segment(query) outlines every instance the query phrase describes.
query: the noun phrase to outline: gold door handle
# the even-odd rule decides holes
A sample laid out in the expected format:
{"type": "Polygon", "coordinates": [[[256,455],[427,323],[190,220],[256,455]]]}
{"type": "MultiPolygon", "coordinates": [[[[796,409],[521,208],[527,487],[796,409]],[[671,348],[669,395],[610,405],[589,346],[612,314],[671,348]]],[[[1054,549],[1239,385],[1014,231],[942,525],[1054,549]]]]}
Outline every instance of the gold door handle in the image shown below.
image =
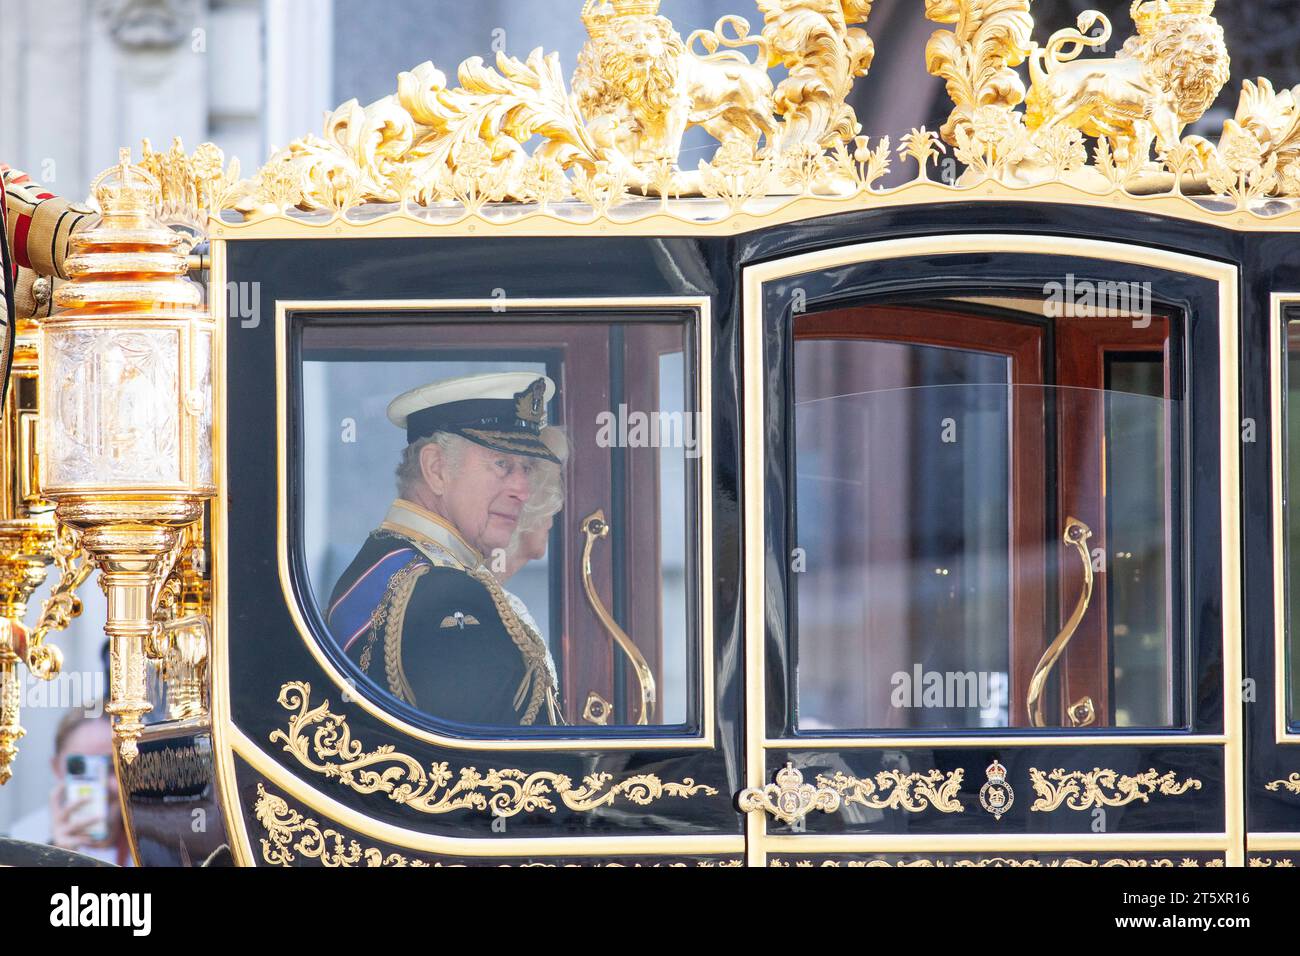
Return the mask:
{"type": "Polygon", "coordinates": [[[592,578],[591,555],[595,540],[609,536],[610,527],[602,510],[598,510],[583,520],[580,528],[586,537],[582,557],[582,575],[585,592],[592,609],[616,645],[623,650],[632,663],[640,686],[641,699],[637,725],[648,725],[653,718],[656,699],[656,682],[651,668],[640,650],[607,610],[596,591],[592,578]]]}
{"type": "MultiPolygon", "coordinates": [[[[1091,556],[1087,544],[1092,535],[1090,528],[1077,518],[1068,517],[1063,535],[1063,542],[1067,547],[1073,545],[1080,556],[1084,572],[1083,587],[1075,608],[1064,627],[1044,652],[1035,669],[1030,682],[1027,700],[1027,707],[1030,724],[1035,727],[1045,727],[1043,692],[1052,670],[1065,651],[1087,611],[1093,594],[1094,580],[1091,556]]],[[[1073,726],[1085,726],[1092,723],[1095,716],[1095,707],[1090,697],[1085,697],[1068,708],[1067,716],[1073,726]]]]}

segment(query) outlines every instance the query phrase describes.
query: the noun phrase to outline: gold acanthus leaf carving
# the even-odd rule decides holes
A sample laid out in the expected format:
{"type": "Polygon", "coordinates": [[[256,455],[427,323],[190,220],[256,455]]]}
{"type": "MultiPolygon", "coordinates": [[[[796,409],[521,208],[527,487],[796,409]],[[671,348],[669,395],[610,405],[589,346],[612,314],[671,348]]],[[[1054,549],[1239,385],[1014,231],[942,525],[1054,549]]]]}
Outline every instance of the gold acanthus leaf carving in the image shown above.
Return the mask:
{"type": "Polygon", "coordinates": [[[1031,807],[1032,811],[1051,812],[1063,805],[1072,810],[1083,811],[1096,806],[1120,807],[1136,801],[1149,802],[1151,795],[1177,796],[1202,787],[1200,780],[1189,778],[1180,782],[1173,771],[1160,773],[1154,769],[1134,775],[1121,775],[1113,770],[1096,768],[1091,771],[1067,771],[1057,768],[1045,774],[1037,768],[1030,768],[1031,781],[1038,798],[1031,807]]]}
{"type": "Polygon", "coordinates": [[[268,835],[260,840],[263,860],[270,865],[289,867],[299,854],[306,858],[319,860],[322,866],[329,868],[348,868],[360,865],[368,867],[404,867],[423,868],[431,866],[428,862],[410,858],[395,852],[384,854],[380,849],[362,847],[358,841],[330,828],[322,828],[317,821],[290,807],[285,799],[269,793],[260,782],[253,813],[268,835]]]}
{"type": "Polygon", "coordinates": [[[1007,113],[1024,101],[1026,93],[1024,83],[1014,68],[1022,64],[1034,48],[1031,38],[1034,24],[1030,9],[1030,0],[926,0],[925,16],[933,22],[953,25],[953,29],[935,31],[926,47],[927,70],[945,80],[954,108],[941,130],[944,140],[954,146],[959,145],[958,130],[971,134],[975,123],[975,110],[991,106],[996,112],[1007,113]]]}
{"type": "Polygon", "coordinates": [[[454,773],[445,761],[426,766],[386,744],[368,752],[351,734],[346,717],[331,713],[329,700],[314,707],[310,704],[311,686],[305,682],[289,682],[282,686],[278,701],[285,709],[298,711],[289,717],[288,730],[272,731],[269,740],[277,742],[303,766],[361,794],[384,793],[393,801],[421,813],[440,814],[461,810],[487,812],[496,817],[511,817],[521,813],[556,812],[555,797],[573,812],[586,812],[624,800],[644,807],[666,797],[685,799],[698,794],[717,795],[716,789],[687,778],[680,782],[665,782],[653,774],[638,774],[616,782],[610,772],[588,774],[577,787],[568,775],[550,771],[525,772],[517,769],[490,769],[485,774],[470,766],[454,773]]]}
{"type": "MultiPolygon", "coordinates": [[[[493,172],[492,188],[484,201],[536,202],[536,177],[526,170],[530,160],[554,162],[564,173],[618,176],[647,193],[699,191],[694,173],[676,173],[676,183],[667,183],[659,168],[664,161],[676,168],[685,132],[700,126],[724,147],[735,142],[765,156],[807,144],[826,151],[853,138],[861,128],[847,99],[857,78],[867,74],[874,56],[873,42],[861,26],[870,15],[873,0],[757,0],[765,25],[760,35],[751,36],[749,22],[738,16],[723,17],[712,30],[698,30],[684,40],[654,3],[586,3],[581,12],[589,34],[569,86],[557,55],[535,49],[524,61],[499,52],[493,68],[474,56],[460,65],[455,86],[430,61],[398,76],[396,92],[365,107],[351,99],[328,115],[322,136],[309,135],[276,152],[255,182],[244,183],[228,205],[246,214],[283,212],[287,205],[311,211],[343,209],[343,201],[385,204],[412,201],[425,205],[461,198],[454,182],[467,147],[481,147],[493,172]],[[784,66],[788,74],[775,87],[770,68],[784,66]],[[296,193],[285,203],[284,184],[297,184],[296,193]],[[536,137],[542,142],[529,154],[525,146],[536,137]],[[291,167],[293,172],[268,172],[277,167],[291,167]],[[754,47],[753,61],[743,50],[754,47]]],[[[548,187],[543,203],[558,198],[548,187]]]]}
{"type": "Polygon", "coordinates": [[[770,49],[772,64],[780,63],[788,69],[788,76],[777,87],[774,98],[776,112],[785,120],[780,133],[783,144],[788,147],[808,143],[828,149],[857,135],[861,127],[847,99],[857,78],[867,75],[875,55],[874,44],[864,29],[854,25],[867,22],[875,0],[756,0],[765,20],[764,37],[770,49]]]}
{"type": "MultiPolygon", "coordinates": [[[[210,149],[178,178],[170,174],[184,158],[146,152],[146,164],[174,186],[163,190],[188,205],[244,212],[247,225],[291,210],[345,214],[355,206],[398,204],[396,215],[437,226],[474,218],[506,228],[534,216],[579,226],[603,220],[624,227],[660,216],[703,226],[749,214],[774,217],[798,202],[812,214],[831,212],[807,200],[853,202],[911,191],[930,202],[936,185],[924,174],[936,146],[921,129],[904,141],[921,174],[915,182],[880,190],[874,186],[888,168],[887,136],[869,149],[847,97],[874,57],[873,43],[861,26],[871,14],[871,0],[755,0],[764,25],[758,34],[738,15],[683,38],[653,0],[585,0],[581,15],[589,35],[569,83],[555,54],[465,60],[453,81],[429,62],[398,76],[396,92],[367,106],[349,100],[329,115],[322,135],[305,137],[278,151],[253,179],[236,182],[210,149]],[[682,168],[682,136],[696,126],[719,142],[712,157],[682,168]]],[[[1036,44],[1030,0],[925,0],[925,16],[939,25],[925,47],[927,68],[943,80],[954,107],[940,132],[967,174],[942,178],[955,197],[979,186],[980,197],[1001,198],[992,183],[1015,189],[1017,199],[1036,199],[1027,189],[1043,186],[1042,200],[1112,205],[1129,197],[1185,197],[1208,222],[1246,211],[1258,218],[1300,217],[1300,203],[1269,203],[1278,197],[1300,200],[1300,88],[1278,89],[1265,79],[1244,82],[1236,112],[1217,143],[1183,131],[1202,117],[1230,74],[1228,47],[1209,0],[1137,0],[1130,9],[1134,29],[1112,57],[1097,48],[1123,35],[1097,10],[1036,44]]]]}
{"type": "Polygon", "coordinates": [[[950,773],[934,770],[924,773],[917,772],[907,773],[896,770],[881,771],[872,778],[862,779],[838,772],[829,777],[818,775],[817,786],[828,788],[840,794],[844,804],[856,804],[875,809],[900,809],[912,813],[922,812],[930,806],[943,813],[963,812],[963,808],[956,798],[963,780],[964,770],[959,768],[950,773]]]}
{"type": "Polygon", "coordinates": [[[160,218],[168,224],[183,226],[197,233],[204,233],[209,215],[229,206],[246,186],[241,187],[239,160],[233,158],[226,167],[223,151],[212,143],[202,143],[192,155],[186,154],[181,138],[176,136],[167,152],[156,152],[148,139],[143,140],[140,167],[154,177],[160,191],[158,211],[160,218]]]}
{"type": "Polygon", "coordinates": [[[307,136],[273,156],[268,166],[284,165],[297,169],[302,190],[294,203],[306,209],[336,209],[334,180],[345,174],[354,184],[357,202],[389,203],[412,200],[427,204],[468,193],[485,201],[522,197],[521,177],[528,157],[522,144],[539,134],[545,141],[534,156],[558,163],[563,170],[580,163],[592,170],[602,158],[567,88],[557,54],[546,56],[538,48],[524,61],[499,53],[494,70],[476,56],[461,64],[458,87],[449,86],[445,74],[428,61],[398,76],[396,93],[363,108],[355,99],[343,104],[327,117],[323,137],[307,136]]]}
{"type": "Polygon", "coordinates": [[[1266,790],[1274,792],[1284,789],[1295,794],[1300,795],[1300,772],[1296,773],[1292,773],[1288,778],[1273,781],[1266,784],[1266,790]]]}

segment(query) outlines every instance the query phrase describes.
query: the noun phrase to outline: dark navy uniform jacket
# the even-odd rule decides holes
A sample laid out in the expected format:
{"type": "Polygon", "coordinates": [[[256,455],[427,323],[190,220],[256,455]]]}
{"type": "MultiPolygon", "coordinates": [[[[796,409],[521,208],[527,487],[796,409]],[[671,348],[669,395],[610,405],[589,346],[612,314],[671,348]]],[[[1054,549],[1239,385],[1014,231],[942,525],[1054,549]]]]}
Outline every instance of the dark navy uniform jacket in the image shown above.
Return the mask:
{"type": "Polygon", "coordinates": [[[439,518],[408,502],[398,501],[381,528],[371,534],[334,589],[327,616],[328,627],[349,658],[379,686],[432,716],[461,723],[504,727],[553,722],[557,689],[548,667],[545,642],[510,609],[507,594],[481,565],[477,554],[439,518]]]}

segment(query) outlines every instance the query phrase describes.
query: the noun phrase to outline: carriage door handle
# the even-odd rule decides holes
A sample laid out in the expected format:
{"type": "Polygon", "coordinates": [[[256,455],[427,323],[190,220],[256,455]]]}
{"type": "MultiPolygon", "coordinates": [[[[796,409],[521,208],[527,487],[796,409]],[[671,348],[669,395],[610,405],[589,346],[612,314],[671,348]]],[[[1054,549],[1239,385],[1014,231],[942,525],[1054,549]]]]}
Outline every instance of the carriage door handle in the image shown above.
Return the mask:
{"type": "MultiPolygon", "coordinates": [[[[1043,692],[1050,674],[1069,644],[1088,609],[1093,592],[1094,578],[1091,557],[1087,544],[1092,535],[1090,528],[1077,518],[1068,517],[1063,535],[1063,544],[1076,548],[1082,562],[1084,574],[1083,588],[1075,607],[1064,627],[1043,653],[1032,675],[1027,698],[1027,708],[1030,722],[1033,727],[1045,727],[1043,692]]],[[[1091,697],[1085,696],[1068,708],[1067,717],[1073,727],[1088,726],[1095,718],[1095,706],[1091,697]]]]}
{"type": "MultiPolygon", "coordinates": [[[[648,725],[653,718],[656,700],[656,684],[652,670],[641,651],[608,611],[596,591],[592,577],[591,554],[595,540],[609,536],[610,525],[606,519],[603,510],[599,509],[581,521],[581,527],[585,540],[581,562],[583,585],[590,606],[614,642],[631,660],[639,683],[641,699],[637,725],[648,725]]],[[[588,708],[594,702],[589,697],[588,708]]]]}

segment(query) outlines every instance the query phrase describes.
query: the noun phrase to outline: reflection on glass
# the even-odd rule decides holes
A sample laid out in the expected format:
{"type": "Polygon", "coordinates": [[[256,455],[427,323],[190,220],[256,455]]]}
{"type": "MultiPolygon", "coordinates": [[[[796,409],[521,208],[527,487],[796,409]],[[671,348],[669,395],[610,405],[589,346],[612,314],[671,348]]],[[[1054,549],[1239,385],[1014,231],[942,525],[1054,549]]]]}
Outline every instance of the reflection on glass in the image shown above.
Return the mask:
{"type": "Polygon", "coordinates": [[[1295,563],[1300,553],[1300,509],[1295,489],[1300,481],[1300,428],[1294,425],[1300,418],[1300,373],[1300,322],[1288,322],[1288,350],[1286,406],[1284,418],[1286,422],[1286,540],[1288,596],[1286,658],[1288,720],[1292,725],[1300,721],[1300,639],[1297,635],[1300,619],[1300,576],[1295,563]]]}
{"type": "Polygon", "coordinates": [[[593,551],[589,574],[601,601],[647,659],[660,695],[651,724],[685,724],[692,704],[687,637],[695,601],[690,598],[694,467],[699,431],[685,362],[685,323],[498,324],[491,327],[449,324],[353,325],[333,320],[301,323],[301,416],[293,466],[302,481],[297,503],[305,574],[330,640],[379,692],[451,723],[497,727],[633,723],[638,681],[585,596],[581,523],[600,510],[611,527],[593,551]],[[633,365],[624,358],[654,348],[661,360],[633,365]]]}
{"type": "Polygon", "coordinates": [[[1172,724],[1170,610],[1167,604],[1170,558],[1163,513],[1168,495],[1165,455],[1167,429],[1163,362],[1160,356],[1129,355],[1112,357],[1108,363],[1107,423],[1107,527],[1109,531],[1109,628],[1113,674],[1112,703],[1116,727],[1158,727],[1172,724]],[[1143,401],[1134,396],[1148,396],[1155,400],[1143,401]]]}
{"type": "Polygon", "coordinates": [[[1090,696],[1102,710],[1093,727],[1173,727],[1177,576],[1171,572],[1177,513],[1169,434],[1179,403],[1164,400],[1163,357],[1118,356],[1109,362],[1109,390],[1015,385],[1007,356],[938,346],[859,340],[804,340],[795,347],[796,545],[792,581],[796,642],[799,729],[961,729],[1028,725],[1026,690],[1043,655],[1079,602],[1084,583],[1080,549],[1062,543],[1068,508],[1085,507],[1092,536],[1087,546],[1095,580],[1083,619],[1045,683],[1046,726],[1067,726],[1066,706],[1090,696]]]}
{"type": "Polygon", "coordinates": [[[1010,444],[1007,358],[944,348],[863,341],[801,341],[796,348],[797,544],[808,565],[796,576],[799,646],[799,720],[801,728],[1006,726],[1008,715],[1010,551],[1008,491],[1010,444]],[[933,698],[935,675],[961,675],[948,682],[958,694],[946,700],[933,698]]]}
{"type": "MultiPolygon", "coordinates": [[[[660,705],[665,723],[679,723],[685,719],[686,709],[685,690],[688,679],[687,643],[688,609],[690,598],[687,573],[687,533],[689,529],[686,497],[665,497],[660,494],[660,565],[662,572],[660,606],[663,634],[662,688],[660,705]]],[[[659,362],[659,407],[666,414],[684,416],[687,409],[682,401],[686,395],[685,358],[683,352],[670,352],[661,356],[659,362]]],[[[665,489],[685,488],[688,462],[686,447],[663,447],[658,450],[660,488],[665,489]]]]}

